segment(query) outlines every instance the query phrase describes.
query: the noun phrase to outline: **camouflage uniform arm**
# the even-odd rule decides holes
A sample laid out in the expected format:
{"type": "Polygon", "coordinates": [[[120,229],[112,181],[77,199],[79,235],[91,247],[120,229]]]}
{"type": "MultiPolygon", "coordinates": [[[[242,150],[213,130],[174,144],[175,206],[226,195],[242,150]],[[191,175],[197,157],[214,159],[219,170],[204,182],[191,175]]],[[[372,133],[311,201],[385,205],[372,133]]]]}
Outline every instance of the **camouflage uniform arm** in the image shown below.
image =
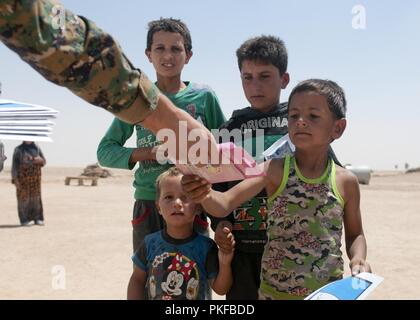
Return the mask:
{"type": "Polygon", "coordinates": [[[134,68],[130,62],[125,56],[117,42],[108,34],[97,27],[94,23],[67,10],[57,0],[0,0],[0,40],[49,81],[68,88],[74,93],[91,104],[101,107],[109,111],[119,118],[130,123],[137,123],[145,119],[156,107],[160,92],[140,70],[134,68]],[[136,99],[141,103],[134,103],[136,99]]]}

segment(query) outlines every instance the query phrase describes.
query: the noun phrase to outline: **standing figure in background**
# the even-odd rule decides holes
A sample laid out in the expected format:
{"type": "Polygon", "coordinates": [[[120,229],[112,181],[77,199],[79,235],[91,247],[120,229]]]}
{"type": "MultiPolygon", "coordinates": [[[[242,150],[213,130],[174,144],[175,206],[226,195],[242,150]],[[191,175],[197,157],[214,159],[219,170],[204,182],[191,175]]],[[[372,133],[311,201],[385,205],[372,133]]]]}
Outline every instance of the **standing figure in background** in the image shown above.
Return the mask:
{"type": "MultiPolygon", "coordinates": [[[[8,158],[5,155],[4,150],[4,146],[1,140],[0,143],[0,172],[2,171],[4,166],[4,161],[8,158]]],[[[2,85],[0,81],[0,98],[1,96],[2,90],[2,88],[1,90],[2,85]]]]}
{"type": "Polygon", "coordinates": [[[3,170],[4,162],[7,158],[4,153],[4,146],[2,142],[0,140],[0,173],[3,170]]]}
{"type": "Polygon", "coordinates": [[[20,222],[22,226],[28,225],[32,220],[37,225],[44,225],[43,209],[41,197],[41,169],[46,163],[45,158],[40,148],[33,141],[23,141],[23,143],[15,148],[13,157],[12,172],[12,183],[16,186],[18,206],[18,213],[20,222]]]}

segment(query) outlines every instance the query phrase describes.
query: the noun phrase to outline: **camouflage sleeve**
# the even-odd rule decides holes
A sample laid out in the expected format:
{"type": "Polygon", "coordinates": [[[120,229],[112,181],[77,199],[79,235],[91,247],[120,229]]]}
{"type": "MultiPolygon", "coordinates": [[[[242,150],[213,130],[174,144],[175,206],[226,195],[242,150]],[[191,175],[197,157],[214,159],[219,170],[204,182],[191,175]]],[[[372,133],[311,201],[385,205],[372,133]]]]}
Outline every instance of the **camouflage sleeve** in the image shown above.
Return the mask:
{"type": "Polygon", "coordinates": [[[155,85],[139,70],[134,68],[130,62],[125,56],[117,42],[108,34],[97,27],[94,23],[67,10],[57,0],[0,0],[0,40],[49,81],[65,87],[86,101],[109,111],[119,118],[130,123],[137,123],[141,121],[156,108],[159,92],[155,85]],[[139,96],[141,103],[132,104],[139,96]]]}

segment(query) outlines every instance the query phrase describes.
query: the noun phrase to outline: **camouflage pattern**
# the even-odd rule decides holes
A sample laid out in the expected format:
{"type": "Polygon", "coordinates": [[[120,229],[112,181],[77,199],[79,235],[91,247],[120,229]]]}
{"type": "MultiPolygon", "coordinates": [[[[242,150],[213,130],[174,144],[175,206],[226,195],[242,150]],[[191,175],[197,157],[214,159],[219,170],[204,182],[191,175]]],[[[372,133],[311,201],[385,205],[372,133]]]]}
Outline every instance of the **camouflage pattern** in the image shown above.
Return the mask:
{"type": "Polygon", "coordinates": [[[68,88],[74,93],[91,104],[104,108],[126,122],[133,124],[141,121],[156,108],[158,99],[160,94],[157,88],[139,69],[135,69],[125,56],[117,42],[108,34],[97,27],[94,23],[67,10],[57,0],[0,0],[0,40],[49,81],[68,88]]]}
{"type": "Polygon", "coordinates": [[[318,179],[306,179],[300,173],[293,158],[287,157],[285,161],[285,170],[287,182],[282,184],[274,195],[269,198],[268,203],[269,210],[267,222],[267,231],[268,241],[265,248],[262,260],[261,283],[259,294],[259,299],[302,299],[325,284],[341,278],[343,273],[343,262],[341,250],[340,251],[344,210],[341,196],[336,192],[335,177],[335,163],[330,160],[324,175],[318,179]]]}

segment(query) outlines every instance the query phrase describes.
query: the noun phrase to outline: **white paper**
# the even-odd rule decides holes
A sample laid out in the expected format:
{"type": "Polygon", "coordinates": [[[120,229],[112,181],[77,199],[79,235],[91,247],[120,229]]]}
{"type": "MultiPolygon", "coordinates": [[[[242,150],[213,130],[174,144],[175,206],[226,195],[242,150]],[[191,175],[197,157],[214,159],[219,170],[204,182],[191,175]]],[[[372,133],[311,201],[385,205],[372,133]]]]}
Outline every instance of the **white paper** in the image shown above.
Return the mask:
{"type": "Polygon", "coordinates": [[[30,141],[48,142],[52,142],[52,139],[49,137],[45,136],[29,135],[9,134],[0,134],[0,139],[3,140],[11,140],[30,141]]]}
{"type": "Polygon", "coordinates": [[[275,142],[268,148],[263,152],[263,155],[266,161],[274,158],[284,158],[288,154],[292,155],[295,151],[295,147],[291,141],[288,134],[287,134],[275,142]]]}
{"type": "Polygon", "coordinates": [[[333,282],[328,284],[309,295],[305,300],[361,300],[366,298],[384,279],[381,277],[375,274],[364,272],[353,277],[349,277],[339,280],[333,282]]]}
{"type": "Polygon", "coordinates": [[[53,120],[59,112],[51,108],[43,106],[20,102],[9,100],[0,99],[0,138],[8,140],[41,141],[52,141],[51,137],[49,137],[52,133],[52,128],[54,124],[53,120]]]}

